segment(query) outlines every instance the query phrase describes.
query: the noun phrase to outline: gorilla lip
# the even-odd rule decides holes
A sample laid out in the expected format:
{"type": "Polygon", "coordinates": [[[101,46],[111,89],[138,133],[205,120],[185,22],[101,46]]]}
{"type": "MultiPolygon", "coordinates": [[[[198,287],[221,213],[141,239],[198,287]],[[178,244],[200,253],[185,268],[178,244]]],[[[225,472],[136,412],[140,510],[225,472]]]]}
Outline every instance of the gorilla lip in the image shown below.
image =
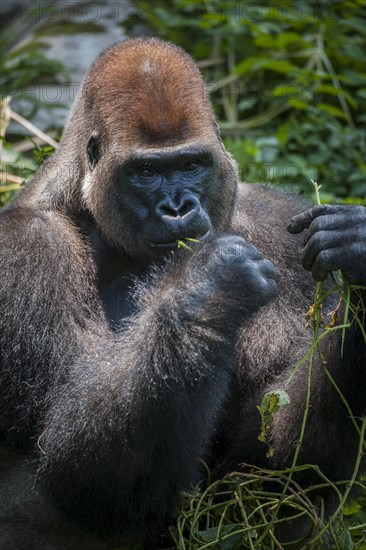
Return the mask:
{"type": "Polygon", "coordinates": [[[177,246],[177,242],[176,241],[161,243],[151,242],[150,240],[149,245],[155,248],[173,248],[177,246]]]}
{"type": "MultiPolygon", "coordinates": [[[[176,241],[164,242],[158,242],[148,241],[150,246],[157,248],[169,249],[170,248],[176,248],[177,246],[177,241],[187,239],[188,237],[184,236],[186,237],[177,237],[176,241]]],[[[206,233],[200,236],[193,236],[195,237],[190,236],[189,238],[193,238],[202,241],[208,238],[211,232],[209,229],[206,233]]]]}

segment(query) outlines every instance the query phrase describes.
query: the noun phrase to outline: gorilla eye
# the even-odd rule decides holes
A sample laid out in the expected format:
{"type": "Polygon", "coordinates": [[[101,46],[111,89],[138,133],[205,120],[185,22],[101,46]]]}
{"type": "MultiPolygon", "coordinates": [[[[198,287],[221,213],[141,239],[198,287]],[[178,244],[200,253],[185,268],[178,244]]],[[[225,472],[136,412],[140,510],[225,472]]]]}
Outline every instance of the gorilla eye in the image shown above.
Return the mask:
{"type": "Polygon", "coordinates": [[[199,163],[195,161],[193,161],[188,163],[187,163],[185,167],[185,170],[192,171],[196,170],[199,166],[199,163]]]}
{"type": "Polygon", "coordinates": [[[145,178],[153,177],[155,175],[154,171],[147,167],[143,167],[139,169],[138,172],[139,175],[145,178]]]}
{"type": "Polygon", "coordinates": [[[95,132],[94,131],[88,143],[87,147],[88,163],[90,170],[93,170],[99,160],[100,156],[99,135],[95,132]]]}

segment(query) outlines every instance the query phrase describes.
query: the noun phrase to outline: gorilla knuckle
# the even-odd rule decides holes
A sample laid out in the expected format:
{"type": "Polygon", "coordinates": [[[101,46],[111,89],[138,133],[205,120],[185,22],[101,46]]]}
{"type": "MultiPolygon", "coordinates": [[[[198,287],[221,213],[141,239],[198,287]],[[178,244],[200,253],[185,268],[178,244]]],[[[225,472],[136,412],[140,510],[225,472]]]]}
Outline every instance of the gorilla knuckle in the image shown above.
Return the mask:
{"type": "Polygon", "coordinates": [[[314,219],[320,216],[331,214],[335,212],[335,207],[334,205],[324,204],[318,204],[320,205],[316,205],[311,208],[311,213],[314,219]]]}
{"type": "Polygon", "coordinates": [[[324,217],[320,216],[313,219],[309,228],[310,232],[310,235],[318,234],[321,231],[326,227],[326,223],[324,221],[324,217]]]}
{"type": "Polygon", "coordinates": [[[223,252],[227,250],[230,250],[231,247],[236,247],[234,248],[239,249],[241,247],[248,246],[244,238],[241,237],[236,235],[230,235],[226,236],[220,237],[214,241],[214,245],[223,252]]]}
{"type": "Polygon", "coordinates": [[[261,267],[262,271],[268,278],[273,279],[274,279],[275,275],[275,268],[272,262],[267,259],[263,259],[262,261],[261,259],[261,267]]]}
{"type": "Polygon", "coordinates": [[[274,279],[275,273],[274,268],[271,262],[267,260],[261,260],[257,261],[249,259],[242,265],[242,278],[243,284],[252,289],[253,292],[256,292],[264,296],[272,292],[273,287],[276,287],[275,278],[274,279]]]}
{"type": "Polygon", "coordinates": [[[246,270],[249,268],[252,270],[259,269],[259,264],[262,260],[262,257],[258,250],[255,246],[246,244],[245,241],[242,243],[234,243],[225,248],[223,255],[223,259],[225,263],[228,267],[235,267],[246,270]]]}
{"type": "Polygon", "coordinates": [[[352,210],[350,214],[354,219],[358,220],[363,223],[366,223],[366,208],[365,206],[357,205],[352,207],[352,210]]]}
{"type": "Polygon", "coordinates": [[[318,254],[316,258],[316,261],[319,266],[323,268],[331,268],[332,263],[331,259],[332,260],[336,254],[334,250],[328,249],[324,249],[326,250],[321,250],[318,254]]]}
{"type": "Polygon", "coordinates": [[[219,263],[230,266],[230,265],[239,264],[248,257],[248,251],[252,245],[248,245],[245,240],[241,237],[233,235],[235,236],[229,236],[221,237],[213,243],[213,253],[219,263]]]}
{"type": "Polygon", "coordinates": [[[319,230],[311,235],[307,243],[306,247],[309,251],[313,253],[317,253],[326,248],[332,242],[334,242],[335,236],[335,232],[331,232],[324,228],[324,226],[319,226],[319,230]]]}

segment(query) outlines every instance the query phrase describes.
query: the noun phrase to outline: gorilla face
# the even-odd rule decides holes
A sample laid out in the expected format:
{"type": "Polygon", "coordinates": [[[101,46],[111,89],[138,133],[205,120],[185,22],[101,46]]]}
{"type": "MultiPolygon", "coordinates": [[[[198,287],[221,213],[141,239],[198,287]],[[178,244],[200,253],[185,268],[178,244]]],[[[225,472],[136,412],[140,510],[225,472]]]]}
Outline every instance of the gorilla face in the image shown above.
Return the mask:
{"type": "Polygon", "coordinates": [[[151,261],[160,259],[177,247],[177,241],[187,238],[202,240],[206,239],[214,229],[217,206],[217,198],[220,192],[220,182],[217,158],[217,151],[207,144],[187,143],[176,146],[157,148],[137,148],[132,150],[124,160],[117,162],[118,152],[112,158],[103,158],[98,135],[94,133],[89,140],[87,148],[87,156],[89,171],[89,196],[93,205],[98,205],[93,210],[94,216],[102,232],[108,240],[131,255],[151,261]],[[105,179],[109,180],[107,193],[96,196],[101,185],[105,179]]]}
{"type": "Polygon", "coordinates": [[[207,191],[213,177],[213,159],[209,149],[184,147],[172,151],[156,150],[138,152],[122,167],[119,179],[129,200],[129,205],[131,212],[142,225],[141,237],[145,248],[152,248],[152,254],[159,254],[176,246],[176,240],[188,237],[200,239],[208,235],[211,229],[211,223],[207,210],[207,191]]]}
{"type": "Polygon", "coordinates": [[[223,147],[203,80],[192,60],[180,50],[171,46],[145,50],[144,42],[136,49],[131,41],[120,48],[111,48],[97,61],[84,82],[74,109],[74,123],[78,132],[65,132],[64,142],[76,156],[80,172],[82,207],[86,206],[104,237],[113,247],[145,264],[159,260],[177,246],[177,241],[186,238],[206,239],[211,233],[228,230],[233,211],[238,177],[235,163],[223,147]]]}

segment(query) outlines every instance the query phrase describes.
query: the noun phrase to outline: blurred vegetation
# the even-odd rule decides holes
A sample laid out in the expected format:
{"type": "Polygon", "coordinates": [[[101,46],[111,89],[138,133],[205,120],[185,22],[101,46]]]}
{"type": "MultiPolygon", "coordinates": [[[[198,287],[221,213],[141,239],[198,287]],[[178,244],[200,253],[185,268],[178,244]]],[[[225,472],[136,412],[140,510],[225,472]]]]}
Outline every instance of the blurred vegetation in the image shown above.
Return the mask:
{"type": "Polygon", "coordinates": [[[21,42],[24,24],[24,20],[20,18],[1,30],[0,39],[0,191],[0,206],[6,204],[22,186],[23,182],[28,181],[45,158],[51,154],[57,143],[49,133],[40,130],[31,121],[40,107],[50,109],[59,107],[60,103],[48,103],[41,99],[40,94],[36,93],[36,86],[44,84],[63,84],[67,78],[67,72],[62,63],[47,58],[44,52],[46,45],[37,39],[25,44],[21,42]],[[18,126],[15,131],[9,132],[9,125],[11,121],[17,122],[18,126]],[[14,110],[13,103],[22,110],[21,114],[14,110]]]}
{"type": "Polygon", "coordinates": [[[198,2],[194,0],[160,0],[150,3],[146,0],[134,0],[140,15],[133,14],[125,24],[130,33],[154,34],[177,43],[194,56],[206,77],[225,143],[238,162],[243,180],[251,182],[269,182],[285,186],[295,191],[311,193],[310,177],[322,184],[321,201],[329,202],[365,199],[366,193],[366,81],[365,68],[366,3],[362,0],[337,1],[333,0],[304,2],[300,0],[223,2],[198,2]]]}
{"type": "MultiPolygon", "coordinates": [[[[365,72],[366,54],[366,3],[362,0],[287,1],[199,2],[195,0],[135,0],[136,9],[122,24],[130,34],[152,34],[176,42],[194,56],[206,78],[225,144],[239,164],[242,179],[249,182],[270,182],[296,192],[311,194],[310,178],[322,183],[321,196],[322,202],[364,202],[366,194],[366,76],[365,72]]],[[[39,104],[34,94],[27,94],[27,85],[45,80],[61,82],[65,74],[62,65],[46,58],[42,52],[42,42],[36,41],[26,47],[14,45],[14,29],[6,29],[1,38],[1,98],[11,95],[14,102],[21,93],[23,101],[28,107],[23,115],[31,120],[39,104]]],[[[23,171],[34,170],[35,164],[12,148],[10,171],[17,172],[17,163],[21,162],[23,171]]],[[[4,178],[0,188],[0,205],[12,196],[4,193],[4,178]]],[[[5,136],[3,107],[1,139],[5,136]]]]}

